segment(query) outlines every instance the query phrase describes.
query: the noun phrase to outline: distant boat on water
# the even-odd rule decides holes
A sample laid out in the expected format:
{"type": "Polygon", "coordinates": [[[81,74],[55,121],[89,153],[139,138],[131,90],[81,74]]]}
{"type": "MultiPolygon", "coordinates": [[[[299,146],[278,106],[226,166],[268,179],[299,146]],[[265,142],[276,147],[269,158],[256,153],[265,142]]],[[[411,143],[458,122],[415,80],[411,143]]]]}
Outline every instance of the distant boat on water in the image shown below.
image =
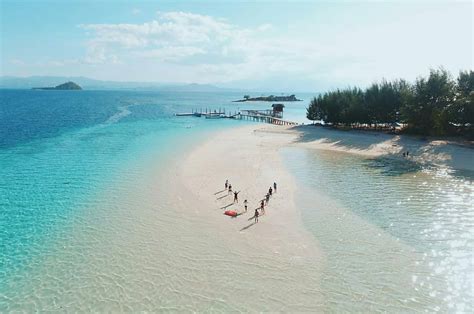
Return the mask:
{"type": "Polygon", "coordinates": [[[217,119],[224,118],[225,116],[224,114],[220,113],[209,113],[205,115],[205,118],[208,119],[217,119]]]}
{"type": "Polygon", "coordinates": [[[195,112],[191,113],[176,113],[175,116],[188,116],[201,117],[202,115],[203,114],[198,112],[195,112]]]}

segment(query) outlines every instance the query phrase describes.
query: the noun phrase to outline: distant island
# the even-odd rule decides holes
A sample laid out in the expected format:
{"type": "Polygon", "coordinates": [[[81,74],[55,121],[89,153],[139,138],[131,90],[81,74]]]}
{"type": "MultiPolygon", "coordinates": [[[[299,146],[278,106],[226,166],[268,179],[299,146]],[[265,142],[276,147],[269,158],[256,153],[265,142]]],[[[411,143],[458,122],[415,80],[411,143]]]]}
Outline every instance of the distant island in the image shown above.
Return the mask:
{"type": "Polygon", "coordinates": [[[297,99],[295,95],[283,96],[276,96],[272,95],[268,96],[255,97],[253,98],[248,95],[245,95],[243,99],[234,101],[232,102],[236,102],[257,101],[278,102],[285,102],[302,101],[301,99],[297,99]]]}
{"type": "Polygon", "coordinates": [[[177,92],[237,92],[246,93],[242,90],[233,88],[221,87],[209,84],[183,83],[179,83],[144,81],[104,81],[78,76],[32,76],[26,77],[4,76],[0,75],[0,89],[31,89],[37,87],[55,86],[64,82],[74,82],[79,85],[85,90],[123,90],[146,91],[177,92]]]}
{"type": "Polygon", "coordinates": [[[56,86],[54,87],[35,87],[31,89],[38,90],[82,90],[82,88],[80,86],[75,83],[70,81],[56,86]]]}

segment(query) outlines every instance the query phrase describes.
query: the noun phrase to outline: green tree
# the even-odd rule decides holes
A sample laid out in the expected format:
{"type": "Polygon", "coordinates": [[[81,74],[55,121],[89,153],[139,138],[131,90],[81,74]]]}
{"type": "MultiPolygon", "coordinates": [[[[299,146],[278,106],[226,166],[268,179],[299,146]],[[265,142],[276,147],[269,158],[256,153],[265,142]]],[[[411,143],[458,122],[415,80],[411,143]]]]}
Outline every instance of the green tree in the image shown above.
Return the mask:
{"type": "Polygon", "coordinates": [[[445,135],[448,128],[448,108],[453,103],[455,92],[455,85],[448,72],[442,68],[438,70],[431,70],[428,78],[418,78],[415,83],[413,91],[414,95],[410,102],[405,105],[404,110],[405,117],[411,129],[418,133],[424,134],[441,135],[445,135]]]}
{"type": "Polygon", "coordinates": [[[372,125],[387,124],[397,122],[403,122],[409,125],[407,130],[421,134],[444,135],[454,132],[461,134],[469,134],[474,135],[473,127],[474,121],[474,75],[473,71],[460,72],[456,82],[445,69],[431,70],[427,78],[419,77],[413,85],[403,80],[385,81],[374,83],[363,91],[359,88],[348,88],[331,91],[319,95],[312,100],[307,110],[307,117],[311,120],[322,120],[327,123],[350,125],[368,124],[372,125]]]}
{"type": "Polygon", "coordinates": [[[449,118],[451,122],[460,126],[462,133],[468,127],[472,128],[474,121],[474,71],[461,71],[457,79],[455,100],[449,109],[449,118]]]}

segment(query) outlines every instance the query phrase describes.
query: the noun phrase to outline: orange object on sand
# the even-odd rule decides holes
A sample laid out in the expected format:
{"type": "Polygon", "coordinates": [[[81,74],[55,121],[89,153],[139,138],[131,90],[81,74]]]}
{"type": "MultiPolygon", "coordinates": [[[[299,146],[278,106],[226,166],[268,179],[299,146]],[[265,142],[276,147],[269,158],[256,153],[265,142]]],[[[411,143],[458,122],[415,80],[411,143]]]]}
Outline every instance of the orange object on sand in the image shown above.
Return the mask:
{"type": "Polygon", "coordinates": [[[228,210],[224,212],[224,214],[232,217],[236,217],[237,215],[237,211],[232,210],[228,210]]]}

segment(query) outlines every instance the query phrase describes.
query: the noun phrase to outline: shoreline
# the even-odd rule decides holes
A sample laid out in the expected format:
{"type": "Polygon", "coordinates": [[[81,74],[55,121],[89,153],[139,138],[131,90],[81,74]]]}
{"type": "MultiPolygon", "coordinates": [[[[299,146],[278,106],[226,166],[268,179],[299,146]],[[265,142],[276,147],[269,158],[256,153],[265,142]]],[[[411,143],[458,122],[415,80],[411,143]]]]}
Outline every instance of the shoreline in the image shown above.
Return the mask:
{"type": "Polygon", "coordinates": [[[384,157],[410,161],[425,166],[448,167],[457,170],[461,170],[474,171],[474,164],[471,160],[474,152],[474,146],[469,142],[461,142],[431,137],[424,137],[423,139],[417,136],[407,135],[398,135],[367,131],[359,130],[354,130],[346,131],[310,125],[302,125],[304,126],[288,127],[283,126],[278,132],[294,134],[297,138],[292,145],[313,149],[325,150],[359,155],[372,158],[384,157]],[[410,152],[409,157],[405,158],[402,153],[408,151],[410,152]]]}
{"type": "Polygon", "coordinates": [[[351,133],[355,134],[376,135],[383,134],[389,136],[400,136],[414,140],[417,140],[423,142],[443,142],[452,145],[456,145],[461,147],[472,148],[474,149],[474,141],[465,138],[461,136],[440,136],[426,135],[406,133],[392,133],[379,129],[365,128],[346,128],[334,126],[327,126],[311,123],[299,125],[300,128],[311,127],[323,129],[330,131],[351,133]]]}

